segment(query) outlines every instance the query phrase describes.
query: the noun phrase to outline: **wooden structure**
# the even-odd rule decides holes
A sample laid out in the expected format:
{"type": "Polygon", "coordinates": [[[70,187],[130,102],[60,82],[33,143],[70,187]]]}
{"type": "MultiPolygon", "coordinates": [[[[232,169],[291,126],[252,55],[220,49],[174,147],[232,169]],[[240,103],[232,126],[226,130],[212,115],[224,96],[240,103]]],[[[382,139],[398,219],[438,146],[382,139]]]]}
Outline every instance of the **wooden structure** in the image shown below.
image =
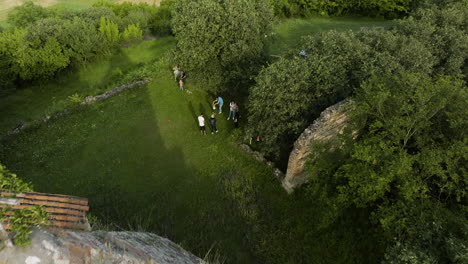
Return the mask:
{"type": "MultiPolygon", "coordinates": [[[[18,210],[37,205],[41,205],[45,211],[49,213],[49,226],[44,229],[58,230],[81,231],[90,231],[90,226],[86,217],[86,213],[89,211],[88,201],[86,198],[64,195],[40,193],[32,192],[18,193],[0,192],[0,208],[10,208],[14,210],[18,210]]],[[[11,230],[11,226],[5,223],[4,228],[7,230],[11,230]]],[[[5,213],[8,216],[14,213],[10,211],[5,213]]]]}

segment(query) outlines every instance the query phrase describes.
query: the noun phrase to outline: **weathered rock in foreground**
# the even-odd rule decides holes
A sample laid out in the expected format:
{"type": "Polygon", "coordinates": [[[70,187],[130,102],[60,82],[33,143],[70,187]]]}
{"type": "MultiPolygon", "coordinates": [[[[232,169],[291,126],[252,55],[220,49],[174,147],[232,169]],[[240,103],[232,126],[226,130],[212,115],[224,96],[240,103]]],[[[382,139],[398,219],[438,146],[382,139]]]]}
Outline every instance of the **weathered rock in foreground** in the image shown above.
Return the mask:
{"type": "Polygon", "coordinates": [[[347,99],[329,107],[322,112],[319,118],[314,121],[300,136],[295,143],[289,158],[287,170],[285,178],[282,180],[282,184],[288,193],[290,193],[297,187],[308,181],[307,174],[304,169],[307,160],[312,153],[313,146],[318,142],[328,142],[344,131],[349,121],[349,113],[352,108],[352,100],[347,99]]]}
{"type": "Polygon", "coordinates": [[[11,264],[53,264],[84,264],[99,263],[152,264],[196,264],[205,263],[204,261],[167,239],[163,238],[151,233],[135,232],[105,232],[101,231],[89,232],[61,232],[57,234],[48,231],[40,230],[35,230],[32,236],[32,245],[22,248],[4,248],[0,253],[0,263],[11,264]]]}

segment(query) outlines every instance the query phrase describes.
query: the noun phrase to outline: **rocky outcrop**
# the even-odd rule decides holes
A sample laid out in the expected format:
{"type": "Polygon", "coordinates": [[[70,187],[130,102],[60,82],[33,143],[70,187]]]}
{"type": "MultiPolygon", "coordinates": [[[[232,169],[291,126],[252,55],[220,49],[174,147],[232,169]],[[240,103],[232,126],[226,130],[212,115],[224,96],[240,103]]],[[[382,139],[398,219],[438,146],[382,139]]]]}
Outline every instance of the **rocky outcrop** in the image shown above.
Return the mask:
{"type": "Polygon", "coordinates": [[[207,263],[169,240],[150,233],[136,232],[106,232],[102,231],[88,232],[66,232],[54,233],[49,231],[39,230],[35,230],[32,236],[32,241],[31,245],[23,248],[9,247],[5,248],[0,251],[0,263],[9,264],[75,264],[114,263],[137,264],[200,264],[207,263]]]}
{"type": "Polygon", "coordinates": [[[307,175],[305,171],[305,164],[312,154],[312,147],[318,142],[328,142],[342,132],[349,122],[349,113],[352,108],[352,100],[347,99],[329,107],[322,112],[319,118],[314,121],[300,136],[295,143],[289,158],[286,175],[282,181],[283,187],[290,193],[297,187],[307,182],[307,175]]]}

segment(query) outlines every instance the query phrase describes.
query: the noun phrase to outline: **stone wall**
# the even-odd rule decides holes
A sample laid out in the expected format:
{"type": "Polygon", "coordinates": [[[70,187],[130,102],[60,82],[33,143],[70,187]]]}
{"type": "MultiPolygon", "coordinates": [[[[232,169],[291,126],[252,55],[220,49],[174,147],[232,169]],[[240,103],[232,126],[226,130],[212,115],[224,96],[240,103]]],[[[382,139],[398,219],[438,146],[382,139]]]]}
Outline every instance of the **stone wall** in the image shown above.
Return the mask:
{"type": "Polygon", "coordinates": [[[117,263],[134,264],[203,264],[207,263],[169,240],[151,233],[135,232],[106,232],[102,231],[88,232],[66,232],[54,233],[49,231],[39,230],[35,230],[32,235],[32,242],[30,246],[20,248],[14,247],[6,247],[0,251],[0,263],[5,264],[97,264],[117,263]]]}
{"type": "Polygon", "coordinates": [[[238,143],[241,148],[242,149],[251,155],[256,160],[263,163],[269,167],[271,167],[273,170],[273,176],[279,180],[283,180],[284,176],[285,177],[284,173],[277,168],[275,167],[273,162],[267,160],[263,155],[263,154],[257,151],[252,150],[250,146],[242,143],[238,143]]]}
{"type": "Polygon", "coordinates": [[[329,107],[322,112],[319,118],[314,121],[299,137],[295,143],[289,158],[286,175],[282,181],[282,185],[289,194],[297,187],[307,182],[308,178],[305,169],[306,161],[313,155],[312,150],[313,146],[318,142],[327,142],[342,132],[349,122],[349,113],[352,109],[352,102],[349,98],[329,107]]]}
{"type": "MultiPolygon", "coordinates": [[[[76,107],[72,108],[68,108],[57,112],[51,115],[46,115],[36,120],[29,122],[24,123],[20,122],[16,127],[7,132],[3,138],[7,138],[9,136],[19,133],[25,129],[38,126],[42,123],[44,123],[72,113],[72,112],[78,108],[76,107]]],[[[94,96],[89,96],[84,99],[78,106],[83,106],[107,99],[123,91],[131,88],[145,85],[149,83],[149,80],[142,80],[129,83],[125,84],[114,88],[100,95],[94,96]]]]}

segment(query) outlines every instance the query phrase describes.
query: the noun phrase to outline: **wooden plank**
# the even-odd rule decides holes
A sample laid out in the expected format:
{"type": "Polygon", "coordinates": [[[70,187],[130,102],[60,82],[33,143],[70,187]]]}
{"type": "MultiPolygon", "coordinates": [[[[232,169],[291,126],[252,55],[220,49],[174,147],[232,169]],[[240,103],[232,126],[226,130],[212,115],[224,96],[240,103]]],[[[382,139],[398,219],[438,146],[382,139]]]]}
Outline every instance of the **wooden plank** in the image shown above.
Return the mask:
{"type": "Polygon", "coordinates": [[[76,223],[72,222],[56,221],[51,221],[50,225],[49,226],[55,227],[59,227],[63,228],[64,227],[72,229],[78,229],[82,230],[85,229],[85,224],[76,223]]]}
{"type": "Polygon", "coordinates": [[[38,193],[17,193],[1,192],[0,195],[3,196],[16,197],[32,199],[48,201],[53,201],[69,203],[74,204],[84,205],[88,205],[88,200],[85,198],[70,196],[54,195],[50,195],[38,193]]]}
{"type": "Polygon", "coordinates": [[[32,200],[23,198],[23,199],[20,200],[21,204],[39,205],[43,205],[45,207],[53,207],[66,208],[79,210],[84,211],[88,211],[89,209],[89,207],[87,206],[72,204],[57,202],[44,201],[32,200]]]}
{"type": "MultiPolygon", "coordinates": [[[[54,220],[67,221],[71,222],[75,222],[84,223],[86,220],[86,218],[82,216],[76,216],[64,215],[50,214],[49,217],[49,219],[54,220]]],[[[5,219],[9,219],[9,215],[10,216],[14,215],[14,212],[10,211],[8,211],[3,214],[6,216],[5,219]]]]}
{"type": "Polygon", "coordinates": [[[43,193],[37,192],[24,192],[24,194],[30,195],[34,195],[51,196],[62,197],[67,198],[71,198],[79,200],[87,200],[87,198],[85,198],[77,196],[70,195],[58,194],[43,193]]]}
{"type": "Polygon", "coordinates": [[[29,205],[15,205],[11,206],[13,205],[0,204],[0,208],[8,208],[8,207],[12,209],[22,209],[32,207],[29,205]]]}
{"type": "Polygon", "coordinates": [[[34,199],[51,201],[55,201],[69,203],[84,205],[88,205],[88,199],[74,196],[51,195],[49,195],[37,193],[24,193],[24,198],[34,199]]]}
{"type": "MultiPolygon", "coordinates": [[[[63,214],[68,215],[81,216],[85,217],[85,211],[82,211],[70,209],[57,208],[47,207],[43,207],[43,208],[46,212],[51,213],[63,214]]],[[[21,205],[9,206],[1,204],[0,203],[0,208],[4,208],[9,207],[13,209],[19,209],[28,208],[32,206],[30,205],[21,205]]]]}
{"type": "Polygon", "coordinates": [[[55,208],[51,208],[45,207],[45,211],[49,213],[54,213],[70,215],[79,216],[85,217],[85,213],[84,211],[80,211],[68,209],[55,208]]]}

